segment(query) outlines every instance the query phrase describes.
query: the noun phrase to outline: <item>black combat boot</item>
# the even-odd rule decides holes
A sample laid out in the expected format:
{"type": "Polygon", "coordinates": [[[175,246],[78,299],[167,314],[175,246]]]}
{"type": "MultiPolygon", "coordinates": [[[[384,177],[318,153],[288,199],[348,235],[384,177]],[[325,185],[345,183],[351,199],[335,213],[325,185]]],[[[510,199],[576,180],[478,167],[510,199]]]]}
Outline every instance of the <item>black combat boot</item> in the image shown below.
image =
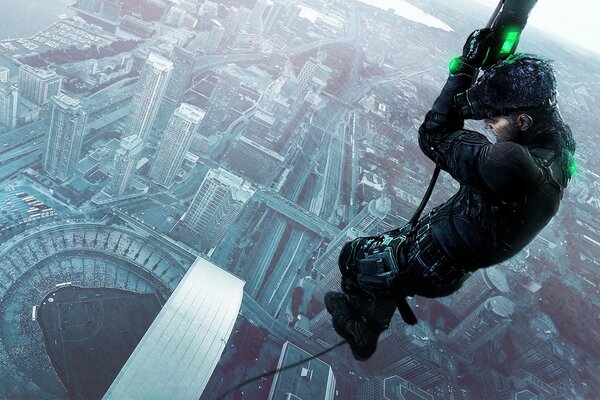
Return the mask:
{"type": "Polygon", "coordinates": [[[379,336],[383,330],[387,329],[387,325],[376,325],[368,323],[364,317],[357,320],[351,319],[341,313],[337,313],[333,315],[333,326],[336,333],[348,342],[351,348],[354,358],[359,361],[364,361],[370,358],[372,354],[376,351],[379,336]]]}

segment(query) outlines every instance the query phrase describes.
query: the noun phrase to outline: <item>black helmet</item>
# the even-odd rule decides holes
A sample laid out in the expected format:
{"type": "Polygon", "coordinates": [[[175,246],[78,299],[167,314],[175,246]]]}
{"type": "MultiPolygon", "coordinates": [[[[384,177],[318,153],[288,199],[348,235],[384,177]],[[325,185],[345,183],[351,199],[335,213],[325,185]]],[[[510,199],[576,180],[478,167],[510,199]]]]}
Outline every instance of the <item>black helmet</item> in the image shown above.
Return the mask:
{"type": "Polygon", "coordinates": [[[551,110],[556,102],[556,81],[553,69],[550,62],[533,55],[515,54],[485,70],[474,86],[465,92],[457,96],[457,103],[464,119],[481,119],[507,115],[512,112],[527,111],[540,111],[546,108],[551,110]]]}

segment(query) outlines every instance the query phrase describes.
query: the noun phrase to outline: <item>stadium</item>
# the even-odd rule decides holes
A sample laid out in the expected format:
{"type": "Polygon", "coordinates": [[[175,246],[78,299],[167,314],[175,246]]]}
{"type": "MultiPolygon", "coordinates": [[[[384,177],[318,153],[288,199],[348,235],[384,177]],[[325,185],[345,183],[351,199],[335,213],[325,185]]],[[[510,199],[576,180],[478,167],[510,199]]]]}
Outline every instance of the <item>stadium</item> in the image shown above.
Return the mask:
{"type": "Polygon", "coordinates": [[[35,394],[35,398],[66,398],[65,386],[58,377],[44,346],[45,338],[36,320],[37,314],[36,309],[61,287],[98,288],[109,294],[116,289],[121,293],[134,293],[154,297],[159,304],[155,313],[165,302],[181,280],[193,260],[189,255],[161,250],[164,246],[146,232],[124,226],[119,219],[95,223],[66,221],[68,225],[60,222],[39,226],[14,237],[0,247],[0,368],[5,373],[0,374],[0,385],[14,387],[13,397],[35,394]]]}

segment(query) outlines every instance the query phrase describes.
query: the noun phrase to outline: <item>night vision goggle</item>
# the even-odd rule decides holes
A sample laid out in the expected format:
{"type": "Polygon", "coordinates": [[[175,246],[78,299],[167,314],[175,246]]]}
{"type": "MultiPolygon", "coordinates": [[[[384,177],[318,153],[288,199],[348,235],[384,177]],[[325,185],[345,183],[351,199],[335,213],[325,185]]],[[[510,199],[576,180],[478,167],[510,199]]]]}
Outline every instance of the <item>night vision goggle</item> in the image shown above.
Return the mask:
{"type": "Polygon", "coordinates": [[[515,107],[498,107],[488,105],[480,101],[475,91],[476,87],[474,86],[464,92],[456,95],[454,100],[462,119],[478,120],[489,119],[502,116],[506,116],[512,113],[523,112],[532,112],[544,109],[550,109],[554,107],[556,103],[556,97],[549,98],[541,105],[526,105],[515,107]]]}

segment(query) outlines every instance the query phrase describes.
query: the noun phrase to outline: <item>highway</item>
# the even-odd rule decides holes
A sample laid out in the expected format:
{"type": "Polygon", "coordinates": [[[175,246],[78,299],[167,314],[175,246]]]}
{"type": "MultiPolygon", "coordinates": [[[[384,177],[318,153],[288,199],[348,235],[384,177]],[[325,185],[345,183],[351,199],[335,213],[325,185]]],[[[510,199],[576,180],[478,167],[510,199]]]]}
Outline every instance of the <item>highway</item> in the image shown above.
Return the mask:
{"type": "Polygon", "coordinates": [[[322,237],[332,238],[336,236],[340,233],[340,229],[333,225],[323,220],[316,215],[276,193],[265,188],[263,188],[255,193],[255,199],[262,201],[273,210],[283,215],[289,219],[305,227],[311,231],[322,237]]]}
{"type": "Polygon", "coordinates": [[[251,259],[253,265],[247,266],[247,268],[251,268],[251,273],[245,275],[250,277],[245,287],[245,291],[254,298],[258,298],[260,292],[262,288],[267,282],[271,274],[268,275],[268,271],[276,251],[280,243],[288,223],[284,217],[272,212],[268,215],[269,223],[268,229],[262,230],[259,240],[254,246],[251,259]]]}

